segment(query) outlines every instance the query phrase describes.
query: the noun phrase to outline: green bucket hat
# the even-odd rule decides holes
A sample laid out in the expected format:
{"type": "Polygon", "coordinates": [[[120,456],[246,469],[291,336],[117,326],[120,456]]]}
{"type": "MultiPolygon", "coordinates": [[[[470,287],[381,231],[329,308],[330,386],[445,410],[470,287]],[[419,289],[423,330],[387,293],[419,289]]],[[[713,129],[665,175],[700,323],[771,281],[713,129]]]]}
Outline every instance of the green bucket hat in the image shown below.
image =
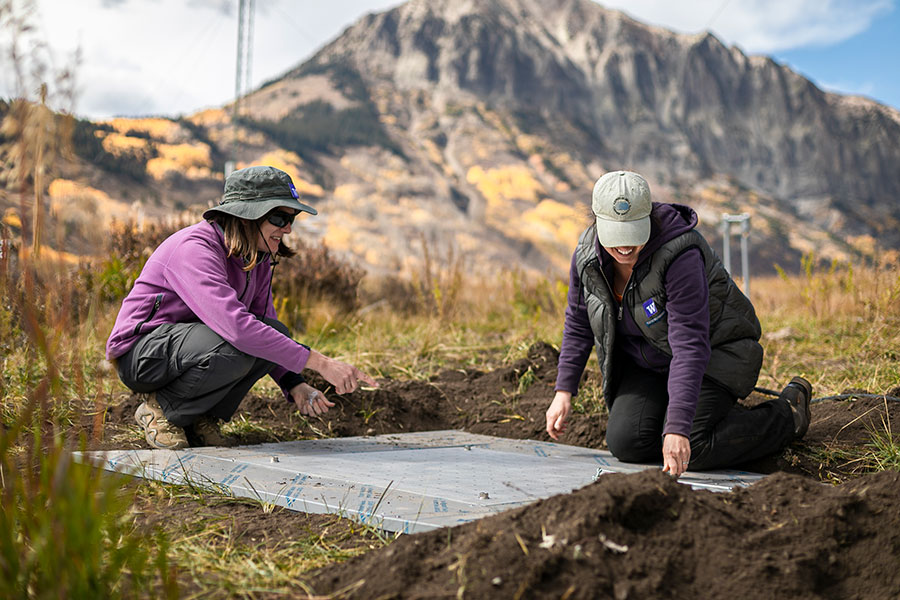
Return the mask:
{"type": "Polygon", "coordinates": [[[285,172],[270,166],[254,166],[234,171],[226,178],[223,197],[219,205],[206,210],[202,215],[204,219],[208,219],[216,212],[229,214],[243,219],[252,220],[259,219],[275,208],[285,207],[316,215],[316,209],[298,201],[299,196],[289,175],[285,172]]]}

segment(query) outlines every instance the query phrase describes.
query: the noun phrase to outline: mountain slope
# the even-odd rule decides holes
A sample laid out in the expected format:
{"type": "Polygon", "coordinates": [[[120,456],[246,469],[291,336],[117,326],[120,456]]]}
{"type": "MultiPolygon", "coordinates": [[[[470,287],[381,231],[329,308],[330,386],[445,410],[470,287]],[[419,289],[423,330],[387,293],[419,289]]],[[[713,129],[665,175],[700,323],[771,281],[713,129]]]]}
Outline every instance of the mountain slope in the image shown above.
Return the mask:
{"type": "Polygon", "coordinates": [[[630,165],[664,184],[725,173],[741,184],[795,204],[800,199],[807,216],[823,226],[845,214],[845,227],[856,234],[868,230],[889,236],[892,247],[899,243],[896,215],[882,200],[900,195],[900,113],[872,102],[823,92],[805,78],[765,57],[746,57],[738,48],[726,48],[712,35],[685,36],[650,27],[585,0],[509,0],[487,3],[475,2],[447,3],[415,0],[395,10],[365,18],[318,55],[315,61],[346,60],[374,81],[389,81],[403,91],[423,90],[452,97],[461,90],[506,110],[533,112],[549,122],[565,120],[581,129],[580,148],[604,163],[630,165]]]}
{"type": "Polygon", "coordinates": [[[701,228],[720,249],[719,221],[723,212],[752,214],[751,259],[756,272],[771,272],[773,263],[797,269],[801,252],[845,260],[874,254],[878,248],[900,249],[900,231],[894,199],[900,191],[900,113],[867,100],[824,93],[803,77],[765,57],[748,56],[708,35],[685,36],[645,25],[587,0],[410,1],[392,10],[363,17],[309,60],[243,99],[237,121],[229,110],[206,111],[163,127],[137,122],[104,124],[94,133],[108,153],[127,153],[130,166],[146,164],[138,200],[126,178],[103,176],[110,169],[97,162],[82,169],[96,188],[123,202],[140,203],[145,215],[160,216],[172,207],[215,202],[222,189],[220,171],[226,156],[237,160],[238,165],[268,163],[288,170],[321,215],[300,222],[297,233],[353,255],[374,272],[415,272],[424,261],[464,257],[469,270],[510,270],[564,275],[577,234],[591,222],[589,203],[592,182],[605,171],[626,167],[648,177],[656,199],[688,203],[701,214],[701,228]]]}

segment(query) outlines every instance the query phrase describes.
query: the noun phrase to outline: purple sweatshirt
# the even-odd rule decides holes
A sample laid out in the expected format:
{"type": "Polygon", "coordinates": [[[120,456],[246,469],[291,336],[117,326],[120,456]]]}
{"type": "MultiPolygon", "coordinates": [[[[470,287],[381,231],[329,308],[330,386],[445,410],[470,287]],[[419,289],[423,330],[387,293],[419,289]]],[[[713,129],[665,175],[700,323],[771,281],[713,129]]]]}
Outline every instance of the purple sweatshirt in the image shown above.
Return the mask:
{"type": "MultiPolygon", "coordinates": [[[[656,349],[644,338],[628,310],[622,311],[622,318],[617,321],[613,353],[616,360],[627,359],[644,368],[668,375],[667,389],[669,400],[664,434],[671,433],[689,436],[699,396],[700,387],[710,356],[709,292],[704,263],[699,249],[689,249],[672,262],[665,276],[668,341],[673,353],[671,358],[656,349]]],[[[582,292],[582,286],[573,253],[562,343],[559,359],[556,389],[577,393],[580,379],[595,342],[582,292]]],[[[654,203],[652,213],[654,217],[650,239],[639,255],[638,265],[646,260],[664,243],[694,228],[698,220],[693,210],[682,205],[654,203]]],[[[595,241],[596,249],[608,281],[613,281],[612,257],[595,241]]]]}
{"type": "Polygon", "coordinates": [[[287,371],[298,373],[305,367],[310,350],[264,323],[262,317],[277,318],[270,294],[271,263],[268,258],[263,259],[249,272],[243,271],[244,261],[238,257],[228,257],[221,228],[206,221],[179,230],[162,242],[149,258],[132,289],[124,300],[106,346],[106,357],[111,360],[123,355],[135,344],[139,337],[166,323],[203,322],[226,341],[244,353],[270,361],[277,365],[270,374],[277,383],[287,371]]]}

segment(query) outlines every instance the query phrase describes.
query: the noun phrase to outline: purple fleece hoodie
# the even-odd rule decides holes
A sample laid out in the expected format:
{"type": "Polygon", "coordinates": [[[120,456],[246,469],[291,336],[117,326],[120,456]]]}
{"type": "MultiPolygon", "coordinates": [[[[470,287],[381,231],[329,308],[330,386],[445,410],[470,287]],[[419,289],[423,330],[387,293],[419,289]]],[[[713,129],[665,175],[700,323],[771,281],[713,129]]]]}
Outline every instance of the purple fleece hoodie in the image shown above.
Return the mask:
{"type": "MultiPolygon", "coordinates": [[[[617,325],[613,351],[617,360],[625,357],[642,367],[668,375],[667,389],[669,398],[664,434],[671,433],[689,436],[699,396],[700,387],[710,355],[709,308],[709,293],[704,264],[700,249],[692,249],[683,253],[672,262],[665,276],[668,340],[673,353],[671,358],[652,347],[640,332],[629,311],[625,310],[617,325]]],[[[577,393],[580,379],[594,343],[574,254],[573,254],[562,344],[559,359],[556,389],[577,393]]],[[[652,226],[650,239],[639,255],[638,264],[643,262],[664,243],[696,227],[698,220],[695,212],[688,207],[675,204],[653,203],[652,215],[656,218],[652,226]]],[[[595,239],[596,250],[608,282],[613,280],[612,259],[595,239]]]]}
{"type": "Polygon", "coordinates": [[[132,289],[124,300],[106,346],[106,357],[111,360],[125,354],[141,336],[166,323],[203,322],[230,344],[246,354],[268,360],[278,365],[270,374],[277,383],[287,371],[299,373],[305,367],[310,350],[262,322],[261,317],[277,318],[270,295],[271,261],[265,257],[249,272],[243,271],[244,261],[238,257],[228,257],[221,229],[212,223],[204,221],[178,231],[162,242],[149,258],[132,289]]]}

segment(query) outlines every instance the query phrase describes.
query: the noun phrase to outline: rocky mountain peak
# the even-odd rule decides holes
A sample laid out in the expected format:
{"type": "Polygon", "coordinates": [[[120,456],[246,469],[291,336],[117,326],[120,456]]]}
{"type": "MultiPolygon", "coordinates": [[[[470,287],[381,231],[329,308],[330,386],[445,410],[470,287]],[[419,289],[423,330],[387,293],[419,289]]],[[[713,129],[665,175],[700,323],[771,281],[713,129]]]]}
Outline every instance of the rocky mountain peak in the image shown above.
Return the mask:
{"type": "MultiPolygon", "coordinates": [[[[425,90],[439,99],[468,94],[503,110],[533,113],[549,121],[566,120],[582,132],[579,146],[605,165],[629,165],[666,184],[727,173],[739,183],[790,203],[796,198],[815,199],[822,210],[806,215],[824,224],[830,211],[853,212],[856,232],[874,228],[883,232],[884,200],[900,194],[900,175],[891,167],[900,157],[900,121],[897,111],[860,98],[852,99],[824,92],[800,75],[766,57],[748,57],[737,47],[726,47],[712,34],[682,35],[643,24],[589,0],[498,0],[494,2],[445,2],[434,0],[413,0],[393,10],[365,17],[319,54],[315,60],[348,59],[372,82],[389,82],[401,90],[425,90]]],[[[891,244],[900,243],[895,233],[891,244]]]]}
{"type": "MultiPolygon", "coordinates": [[[[111,169],[127,165],[130,177],[152,178],[153,200],[144,207],[219,197],[222,179],[211,176],[217,162],[236,155],[238,166],[267,163],[288,171],[321,214],[294,229],[354,257],[374,272],[411,272],[441,251],[470,260],[469,268],[565,274],[577,235],[591,222],[589,199],[592,183],[606,171],[625,168],[640,172],[649,180],[655,199],[689,204],[701,215],[701,229],[718,246],[722,213],[752,214],[751,253],[755,269],[771,272],[773,263],[798,268],[801,252],[845,260],[874,255],[878,248],[900,250],[900,217],[894,200],[900,193],[900,112],[868,100],[824,92],[800,75],[764,56],[750,56],[707,33],[687,36],[644,24],[589,0],[411,0],[393,9],[361,18],[310,59],[246,97],[238,120],[228,110],[206,111],[179,122],[202,152],[188,152],[151,132],[135,138],[136,124],[107,123],[85,138],[111,169]]],[[[90,184],[124,206],[133,201],[117,193],[135,186],[93,171],[90,184]]]]}

